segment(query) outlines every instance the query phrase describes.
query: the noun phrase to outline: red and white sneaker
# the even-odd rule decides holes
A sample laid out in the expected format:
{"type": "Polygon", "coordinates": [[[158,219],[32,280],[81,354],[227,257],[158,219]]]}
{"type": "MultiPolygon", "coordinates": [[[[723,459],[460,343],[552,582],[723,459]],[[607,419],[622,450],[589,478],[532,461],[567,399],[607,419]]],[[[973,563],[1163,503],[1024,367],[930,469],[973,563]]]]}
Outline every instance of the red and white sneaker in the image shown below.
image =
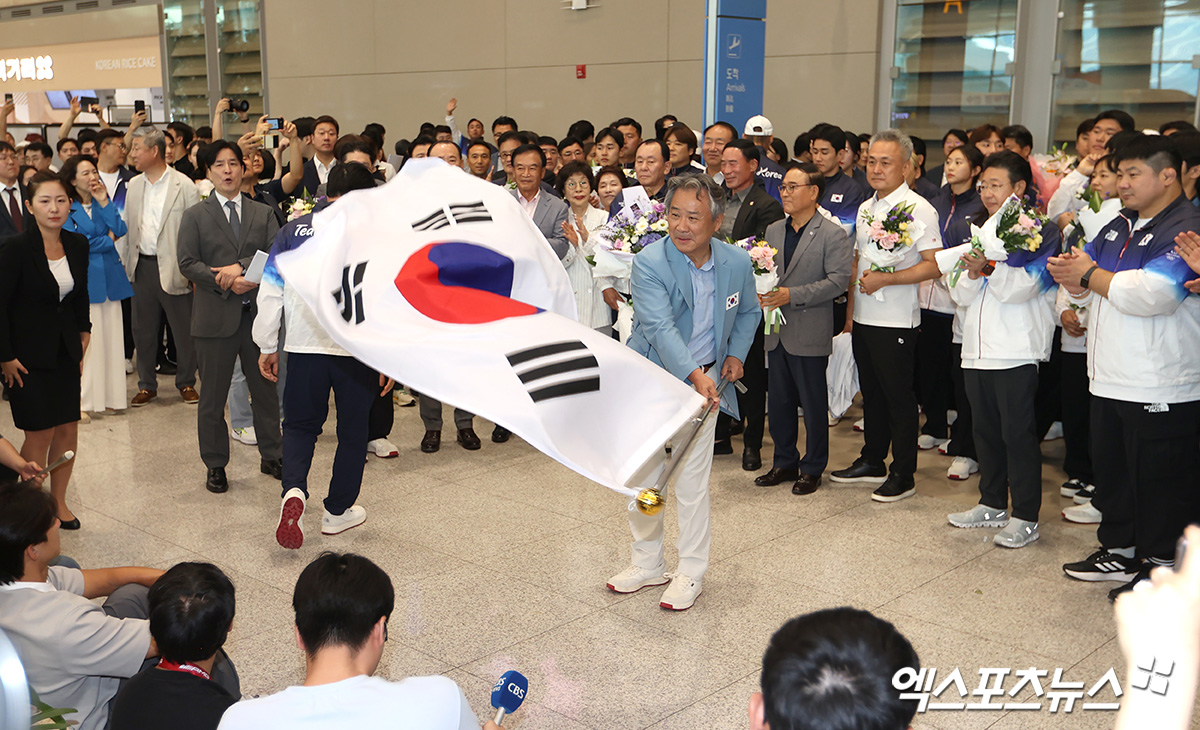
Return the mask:
{"type": "Polygon", "coordinates": [[[299,549],[302,545],[304,540],[302,521],[306,498],[302,490],[298,488],[290,488],[282,500],[280,518],[276,533],[276,539],[279,545],[287,549],[299,549]]]}

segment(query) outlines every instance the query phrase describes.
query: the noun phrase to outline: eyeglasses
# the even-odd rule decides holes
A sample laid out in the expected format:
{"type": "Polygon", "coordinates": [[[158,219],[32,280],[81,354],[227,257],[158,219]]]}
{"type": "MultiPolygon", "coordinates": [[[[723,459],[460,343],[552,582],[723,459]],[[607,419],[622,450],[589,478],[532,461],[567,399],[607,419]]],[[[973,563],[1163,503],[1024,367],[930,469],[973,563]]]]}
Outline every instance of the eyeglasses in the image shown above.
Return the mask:
{"type": "Polygon", "coordinates": [[[588,183],[585,181],[568,181],[564,184],[564,188],[569,189],[581,189],[589,187],[588,183]]]}
{"type": "Polygon", "coordinates": [[[815,186],[814,182],[805,184],[785,184],[780,186],[780,191],[791,194],[804,187],[815,186]]]}
{"type": "Polygon", "coordinates": [[[990,184],[978,183],[977,188],[979,192],[1001,192],[1010,187],[1010,185],[1001,183],[992,183],[990,184]]]}

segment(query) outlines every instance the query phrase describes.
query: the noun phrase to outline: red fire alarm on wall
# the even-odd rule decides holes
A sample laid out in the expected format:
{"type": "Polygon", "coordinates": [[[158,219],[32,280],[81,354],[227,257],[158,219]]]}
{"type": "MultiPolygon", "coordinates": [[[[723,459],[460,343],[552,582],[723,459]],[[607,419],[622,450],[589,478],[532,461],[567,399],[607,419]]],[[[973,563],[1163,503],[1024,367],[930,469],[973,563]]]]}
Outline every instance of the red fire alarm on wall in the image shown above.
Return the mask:
{"type": "Polygon", "coordinates": [[[586,79],[587,75],[587,69],[585,64],[581,64],[576,66],[576,79],[586,79]]]}

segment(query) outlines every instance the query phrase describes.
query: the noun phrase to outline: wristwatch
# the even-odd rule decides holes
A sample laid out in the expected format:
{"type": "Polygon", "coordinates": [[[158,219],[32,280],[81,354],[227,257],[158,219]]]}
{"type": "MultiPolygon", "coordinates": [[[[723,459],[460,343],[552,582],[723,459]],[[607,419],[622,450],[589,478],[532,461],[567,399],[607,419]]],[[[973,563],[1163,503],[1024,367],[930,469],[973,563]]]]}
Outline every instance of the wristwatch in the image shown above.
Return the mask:
{"type": "Polygon", "coordinates": [[[1093,265],[1080,277],[1080,286],[1085,289],[1089,289],[1089,283],[1091,275],[1097,270],[1099,269],[1098,265],[1093,265]]]}

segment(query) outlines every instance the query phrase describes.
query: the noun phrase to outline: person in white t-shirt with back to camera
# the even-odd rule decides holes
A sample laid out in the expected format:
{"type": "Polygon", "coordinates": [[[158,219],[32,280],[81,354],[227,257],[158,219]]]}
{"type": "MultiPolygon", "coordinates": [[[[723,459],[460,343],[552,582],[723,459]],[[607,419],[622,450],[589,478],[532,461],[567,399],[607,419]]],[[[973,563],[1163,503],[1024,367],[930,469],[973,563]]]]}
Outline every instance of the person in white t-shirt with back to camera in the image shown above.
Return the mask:
{"type": "MultiPolygon", "coordinates": [[[[306,655],[306,677],[303,685],[290,687],[274,695],[243,701],[231,706],[223,716],[218,730],[257,730],[264,727],[285,727],[291,730],[402,726],[432,730],[480,730],[480,724],[456,682],[443,676],[411,677],[397,683],[372,676],[379,665],[387,637],[387,623],[394,606],[394,590],[389,576],[370,560],[355,554],[325,553],[308,565],[298,579],[293,596],[297,642],[306,655]]],[[[482,730],[503,730],[493,722],[488,722],[482,730]]]]}

